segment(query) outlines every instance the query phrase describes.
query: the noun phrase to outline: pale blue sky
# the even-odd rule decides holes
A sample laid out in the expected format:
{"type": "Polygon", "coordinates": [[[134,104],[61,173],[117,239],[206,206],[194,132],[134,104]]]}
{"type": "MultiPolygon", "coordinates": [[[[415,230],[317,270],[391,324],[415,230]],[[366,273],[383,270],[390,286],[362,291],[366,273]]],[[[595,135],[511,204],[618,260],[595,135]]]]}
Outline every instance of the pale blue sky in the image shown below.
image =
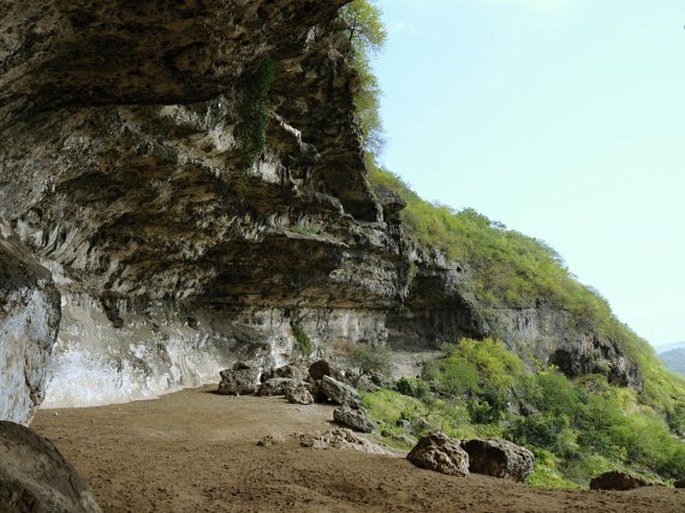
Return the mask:
{"type": "Polygon", "coordinates": [[[384,93],[382,111],[387,142],[380,161],[407,181],[423,197],[459,208],[472,207],[509,227],[546,241],[563,256],[572,272],[608,299],[619,318],[655,345],[685,340],[685,39],[685,0],[379,0],[390,40],[374,64],[384,93]]]}

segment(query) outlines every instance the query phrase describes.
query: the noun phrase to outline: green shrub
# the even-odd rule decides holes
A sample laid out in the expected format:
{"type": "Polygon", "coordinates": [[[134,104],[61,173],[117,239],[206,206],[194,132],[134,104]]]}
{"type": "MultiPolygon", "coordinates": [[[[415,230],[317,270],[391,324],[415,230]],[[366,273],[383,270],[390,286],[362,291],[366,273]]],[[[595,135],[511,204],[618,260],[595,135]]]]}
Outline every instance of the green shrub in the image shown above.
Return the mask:
{"type": "Polygon", "coordinates": [[[430,386],[423,379],[415,378],[402,377],[395,382],[395,390],[404,395],[424,400],[428,399],[431,392],[430,386]]]}
{"type": "Polygon", "coordinates": [[[297,343],[298,348],[301,354],[308,358],[313,352],[313,344],[311,340],[304,330],[298,325],[291,326],[292,331],[297,343]]]}
{"type": "Polygon", "coordinates": [[[361,375],[371,375],[376,374],[389,375],[391,366],[391,352],[385,347],[372,344],[362,343],[356,343],[353,347],[348,356],[349,361],[351,365],[359,369],[361,375]]]}

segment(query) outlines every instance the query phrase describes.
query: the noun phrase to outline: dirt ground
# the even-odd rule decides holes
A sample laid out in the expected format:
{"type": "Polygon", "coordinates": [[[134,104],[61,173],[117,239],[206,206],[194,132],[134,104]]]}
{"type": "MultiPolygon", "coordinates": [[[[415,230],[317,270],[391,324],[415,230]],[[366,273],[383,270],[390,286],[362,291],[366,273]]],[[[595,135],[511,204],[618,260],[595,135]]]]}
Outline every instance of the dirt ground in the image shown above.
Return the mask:
{"type": "Polygon", "coordinates": [[[104,512],[160,513],[229,512],[468,512],[472,513],[539,512],[685,512],[685,490],[649,488],[626,492],[566,491],[541,489],[483,476],[463,478],[450,477],[413,467],[407,460],[340,449],[320,450],[301,447],[294,441],[267,447],[256,446],[263,436],[327,430],[333,409],[327,406],[293,406],[279,398],[231,397],[214,395],[209,387],[171,394],[155,400],[95,408],[41,410],[30,427],[51,440],[90,484],[104,512]]]}

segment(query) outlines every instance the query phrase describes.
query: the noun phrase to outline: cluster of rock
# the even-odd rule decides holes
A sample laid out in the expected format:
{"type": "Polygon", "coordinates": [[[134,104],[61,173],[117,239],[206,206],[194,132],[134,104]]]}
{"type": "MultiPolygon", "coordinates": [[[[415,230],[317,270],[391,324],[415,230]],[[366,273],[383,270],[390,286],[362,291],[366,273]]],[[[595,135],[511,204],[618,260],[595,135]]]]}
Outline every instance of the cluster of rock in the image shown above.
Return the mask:
{"type": "Polygon", "coordinates": [[[441,432],[435,432],[421,439],[407,456],[408,460],[418,467],[450,475],[465,477],[472,473],[482,474],[523,483],[533,471],[534,456],[530,451],[511,442],[501,439],[484,439],[462,440],[454,439],[441,432]]]}
{"type": "Polygon", "coordinates": [[[320,450],[339,449],[351,449],[370,454],[376,454],[394,457],[398,457],[398,455],[382,445],[369,440],[363,436],[355,433],[349,429],[341,428],[337,428],[323,432],[297,433],[293,433],[286,437],[280,437],[269,435],[256,442],[258,446],[268,447],[283,443],[288,440],[293,440],[302,447],[320,450]]]}
{"type": "Polygon", "coordinates": [[[262,371],[259,367],[249,365],[243,362],[238,362],[231,368],[220,371],[221,380],[216,391],[222,395],[238,395],[255,394],[261,396],[285,396],[289,403],[307,405],[315,402],[324,403],[332,403],[338,405],[333,414],[334,421],[341,425],[363,433],[372,433],[377,427],[367,416],[361,404],[361,399],[356,389],[345,381],[344,373],[334,370],[326,360],[319,360],[308,366],[301,364],[291,364],[262,371]]]}

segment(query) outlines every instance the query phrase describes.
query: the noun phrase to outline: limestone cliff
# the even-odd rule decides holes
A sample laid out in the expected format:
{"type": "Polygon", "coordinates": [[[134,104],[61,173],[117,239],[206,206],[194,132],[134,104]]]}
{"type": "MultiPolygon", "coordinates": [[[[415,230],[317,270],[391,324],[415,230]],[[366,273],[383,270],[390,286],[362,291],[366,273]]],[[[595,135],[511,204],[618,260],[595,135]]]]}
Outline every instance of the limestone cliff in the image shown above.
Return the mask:
{"type": "MultiPolygon", "coordinates": [[[[635,370],[616,347],[610,350],[581,332],[564,333],[557,317],[534,311],[488,317],[459,289],[469,270],[407,240],[396,215],[401,205],[393,195],[370,189],[366,174],[352,100],[359,82],[350,60],[350,37],[337,11],[347,0],[283,0],[87,1],[4,0],[0,7],[0,220],[8,227],[3,236],[20,239],[27,255],[47,268],[62,295],[62,319],[50,369],[47,405],[93,404],[141,397],[214,379],[218,370],[243,357],[276,364],[298,353],[297,330],[307,334],[319,353],[337,342],[388,342],[398,347],[416,347],[466,335],[478,337],[501,331],[511,341],[525,338],[547,359],[555,359],[572,373],[600,369],[625,382],[636,382],[635,370]],[[562,364],[579,353],[591,364],[562,364]]],[[[48,328],[38,343],[50,347],[53,334],[48,328]]]]}

